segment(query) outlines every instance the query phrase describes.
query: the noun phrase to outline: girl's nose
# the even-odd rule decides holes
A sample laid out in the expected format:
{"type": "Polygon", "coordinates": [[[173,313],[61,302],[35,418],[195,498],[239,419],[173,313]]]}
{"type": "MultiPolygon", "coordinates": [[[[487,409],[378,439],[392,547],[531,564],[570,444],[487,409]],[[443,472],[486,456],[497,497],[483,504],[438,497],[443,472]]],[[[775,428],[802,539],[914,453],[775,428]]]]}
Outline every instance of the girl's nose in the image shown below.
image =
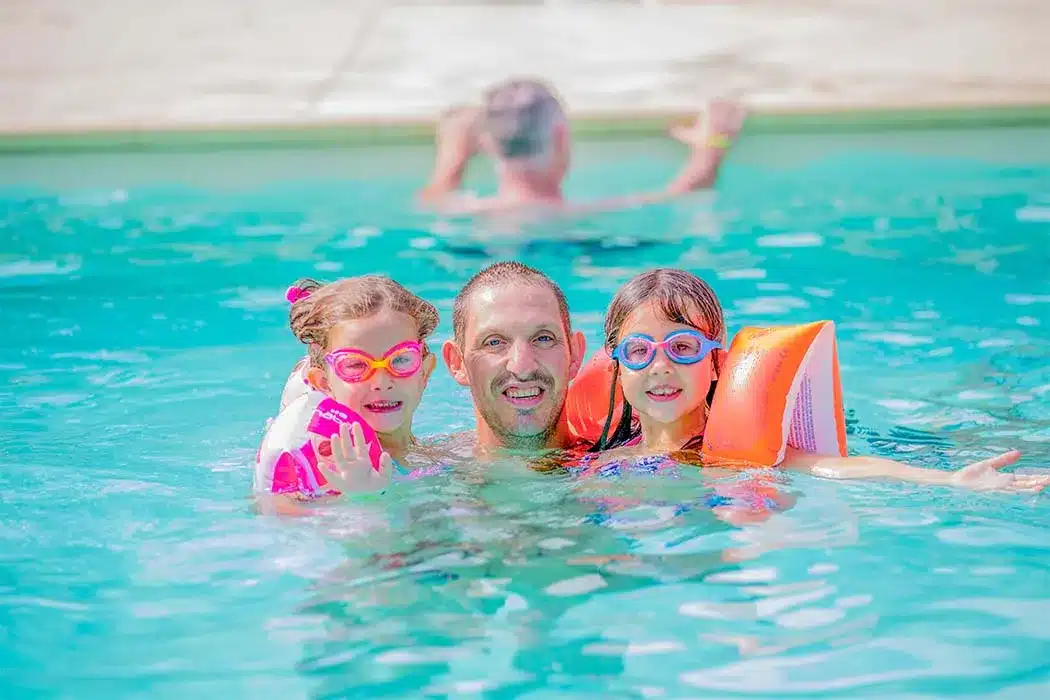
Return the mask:
{"type": "Polygon", "coordinates": [[[393,378],[389,373],[384,370],[378,370],[371,379],[371,390],[378,391],[388,390],[393,388],[393,378]]]}
{"type": "Polygon", "coordinates": [[[671,372],[672,368],[672,364],[665,354],[662,350],[658,350],[650,366],[650,372],[653,373],[666,374],[671,372]]]}

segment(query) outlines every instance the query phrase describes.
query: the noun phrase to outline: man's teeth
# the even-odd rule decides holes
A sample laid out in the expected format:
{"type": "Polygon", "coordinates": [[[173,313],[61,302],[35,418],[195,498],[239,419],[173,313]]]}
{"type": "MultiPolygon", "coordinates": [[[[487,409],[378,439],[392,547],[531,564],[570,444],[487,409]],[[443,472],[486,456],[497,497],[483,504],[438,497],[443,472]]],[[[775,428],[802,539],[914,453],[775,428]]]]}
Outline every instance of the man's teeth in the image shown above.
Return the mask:
{"type": "Polygon", "coordinates": [[[675,388],[665,387],[650,389],[648,393],[655,395],[661,396],[666,395],[671,395],[677,393],[679,390],[675,388]]]}
{"type": "Polygon", "coordinates": [[[532,398],[540,395],[541,389],[537,387],[532,388],[510,388],[505,391],[506,395],[511,398],[522,399],[532,398]]]}

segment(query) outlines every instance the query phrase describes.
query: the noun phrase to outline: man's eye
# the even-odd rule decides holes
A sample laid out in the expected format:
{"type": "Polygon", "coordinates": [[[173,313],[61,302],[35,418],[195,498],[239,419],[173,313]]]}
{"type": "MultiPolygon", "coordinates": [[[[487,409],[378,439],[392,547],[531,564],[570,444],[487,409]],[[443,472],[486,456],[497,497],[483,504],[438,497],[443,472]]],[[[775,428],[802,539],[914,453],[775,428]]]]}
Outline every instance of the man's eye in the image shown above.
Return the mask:
{"type": "Polygon", "coordinates": [[[552,344],[556,342],[556,338],[551,334],[547,333],[544,333],[539,335],[535,338],[536,342],[546,345],[552,344]]]}
{"type": "Polygon", "coordinates": [[[483,347],[498,347],[503,342],[501,338],[497,337],[491,337],[482,342],[483,347]]]}

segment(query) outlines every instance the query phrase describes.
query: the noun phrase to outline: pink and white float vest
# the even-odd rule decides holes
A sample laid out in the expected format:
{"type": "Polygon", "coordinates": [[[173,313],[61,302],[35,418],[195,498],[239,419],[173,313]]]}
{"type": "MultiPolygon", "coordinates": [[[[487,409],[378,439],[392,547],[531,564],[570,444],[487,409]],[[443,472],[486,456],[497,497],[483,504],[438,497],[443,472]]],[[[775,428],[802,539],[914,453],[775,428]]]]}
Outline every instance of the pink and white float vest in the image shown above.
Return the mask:
{"type": "Polygon", "coordinates": [[[374,431],[361,416],[329,397],[306,386],[304,391],[293,385],[293,380],[300,372],[298,366],[287,383],[281,411],[268,427],[257,454],[253,487],[256,492],[279,494],[298,494],[309,498],[340,493],[331,488],[318,467],[317,445],[337,435],[343,423],[360,423],[374,468],[378,469],[382,448],[374,431]],[[289,396],[289,388],[297,390],[289,396]]]}

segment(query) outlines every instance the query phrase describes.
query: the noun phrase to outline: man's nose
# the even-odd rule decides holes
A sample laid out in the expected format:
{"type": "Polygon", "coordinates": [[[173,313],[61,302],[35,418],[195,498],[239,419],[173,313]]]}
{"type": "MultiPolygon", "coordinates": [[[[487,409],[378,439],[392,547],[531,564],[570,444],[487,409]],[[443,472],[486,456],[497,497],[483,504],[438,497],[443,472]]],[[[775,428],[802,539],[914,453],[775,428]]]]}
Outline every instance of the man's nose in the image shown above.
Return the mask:
{"type": "Polygon", "coordinates": [[[531,343],[526,340],[519,340],[512,345],[508,357],[507,370],[512,373],[520,377],[531,375],[538,367],[535,351],[531,343]]]}

